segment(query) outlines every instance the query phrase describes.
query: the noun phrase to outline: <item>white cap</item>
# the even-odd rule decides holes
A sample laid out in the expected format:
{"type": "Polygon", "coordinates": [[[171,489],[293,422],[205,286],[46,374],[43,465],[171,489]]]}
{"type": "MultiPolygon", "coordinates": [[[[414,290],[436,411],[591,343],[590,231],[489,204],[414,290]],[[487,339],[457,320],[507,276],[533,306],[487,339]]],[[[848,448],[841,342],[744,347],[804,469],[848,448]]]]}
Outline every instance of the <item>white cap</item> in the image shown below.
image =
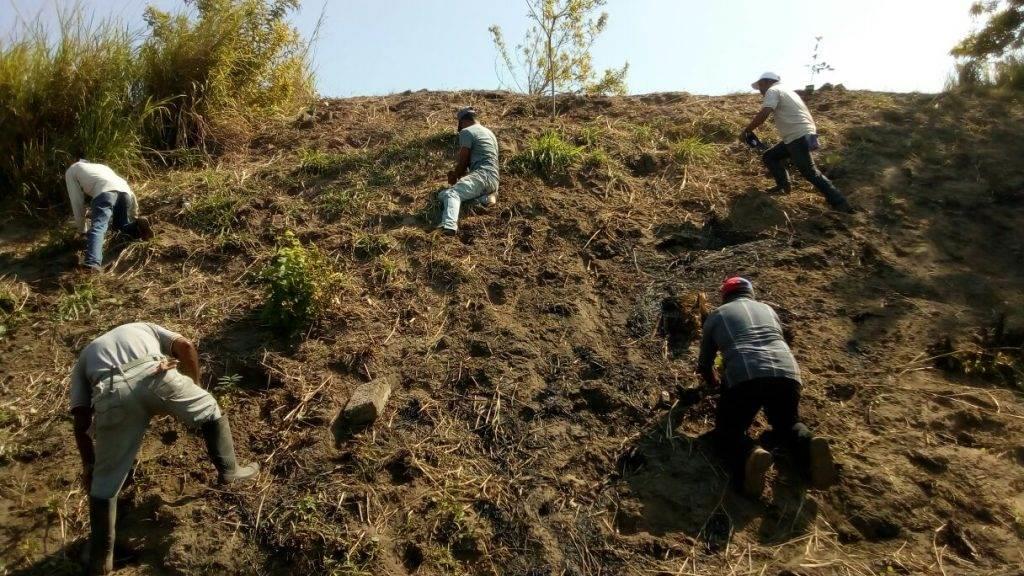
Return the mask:
{"type": "Polygon", "coordinates": [[[763,80],[771,80],[777,82],[781,81],[781,77],[777,74],[773,72],[764,72],[760,77],[757,82],[752,83],[751,87],[754,89],[758,89],[758,83],[763,80]]]}

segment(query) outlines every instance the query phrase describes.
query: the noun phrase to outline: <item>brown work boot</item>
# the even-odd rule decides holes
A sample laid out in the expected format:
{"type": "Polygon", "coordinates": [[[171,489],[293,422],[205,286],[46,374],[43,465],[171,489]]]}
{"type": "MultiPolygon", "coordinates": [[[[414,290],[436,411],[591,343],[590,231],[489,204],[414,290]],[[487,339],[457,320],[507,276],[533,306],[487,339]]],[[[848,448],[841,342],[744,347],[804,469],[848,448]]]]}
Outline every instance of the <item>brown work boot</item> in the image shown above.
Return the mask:
{"type": "Polygon", "coordinates": [[[744,495],[753,498],[759,498],[763,492],[766,480],[766,474],[773,461],[772,454],[761,448],[755,448],[747,458],[744,468],[743,489],[744,495]]]}
{"type": "Polygon", "coordinates": [[[811,439],[809,449],[810,453],[809,458],[809,462],[811,482],[812,486],[817,489],[826,489],[835,484],[838,475],[830,447],[826,439],[818,437],[811,439]]]}
{"type": "Polygon", "coordinates": [[[147,241],[153,238],[155,236],[151,223],[147,217],[140,217],[135,220],[138,230],[138,235],[141,240],[147,241]]]}

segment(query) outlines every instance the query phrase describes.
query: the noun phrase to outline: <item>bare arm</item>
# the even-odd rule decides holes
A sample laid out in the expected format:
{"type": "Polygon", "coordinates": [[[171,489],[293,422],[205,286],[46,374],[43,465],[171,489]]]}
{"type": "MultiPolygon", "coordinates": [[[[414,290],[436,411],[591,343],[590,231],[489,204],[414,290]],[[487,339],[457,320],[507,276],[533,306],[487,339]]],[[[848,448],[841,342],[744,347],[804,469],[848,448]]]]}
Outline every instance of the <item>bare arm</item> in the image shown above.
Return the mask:
{"type": "Polygon", "coordinates": [[[718,352],[718,348],[713,337],[711,323],[711,318],[705,322],[702,332],[702,336],[699,357],[696,371],[702,378],[707,385],[711,387],[717,387],[718,383],[714,368],[715,359],[718,352]]]}
{"type": "Polygon", "coordinates": [[[78,233],[83,234],[87,231],[85,220],[85,202],[84,193],[77,179],[72,173],[70,168],[65,175],[66,186],[74,218],[75,228],[78,233]]]}
{"type": "Polygon", "coordinates": [[[769,118],[774,109],[765,107],[760,110],[758,114],[754,116],[743,132],[744,133],[752,132],[761,126],[769,118]]]}
{"type": "Polygon", "coordinates": [[[462,147],[458,151],[455,169],[448,174],[449,184],[454,184],[467,173],[470,160],[471,152],[470,148],[462,147]]]}
{"type": "Polygon", "coordinates": [[[81,459],[83,470],[82,480],[86,490],[91,490],[91,483],[93,468],[95,460],[95,453],[93,441],[88,432],[92,422],[93,411],[91,407],[85,406],[80,406],[71,409],[73,420],[74,439],[81,459]]]}
{"type": "Polygon", "coordinates": [[[192,342],[184,338],[179,338],[173,342],[171,350],[172,356],[180,362],[179,371],[183,374],[189,377],[198,385],[200,382],[200,372],[198,352],[192,342]]]}

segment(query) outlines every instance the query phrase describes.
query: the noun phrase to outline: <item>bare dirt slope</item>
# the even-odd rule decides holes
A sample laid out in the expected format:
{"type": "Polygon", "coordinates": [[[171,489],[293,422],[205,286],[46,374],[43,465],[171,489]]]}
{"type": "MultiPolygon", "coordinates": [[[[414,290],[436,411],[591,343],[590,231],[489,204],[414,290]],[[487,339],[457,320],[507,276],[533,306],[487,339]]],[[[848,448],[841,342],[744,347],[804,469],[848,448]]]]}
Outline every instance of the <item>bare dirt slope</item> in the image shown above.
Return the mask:
{"type": "Polygon", "coordinates": [[[1024,329],[1024,115],[1019,99],[827,91],[809,98],[823,137],[822,164],[862,212],[849,217],[831,213],[803,181],[790,196],[770,196],[756,156],[732,142],[743,121],[758,108],[754,96],[710,98],[680,94],[563,100],[556,122],[543,101],[498,93],[425,93],[326,101],[302,124],[274,128],[210,166],[157,172],[138,186],[141,206],[158,220],[158,238],[147,244],[113,244],[113,271],[91,280],[67,272],[75,256],[65,236],[12,218],[3,225],[0,268],[6,293],[0,360],[0,574],[72,574],[88,519],[66,407],[68,374],[76,352],[91,338],[124,321],[154,320],[197,340],[205,363],[205,379],[230,415],[240,452],[265,466],[258,486],[234,492],[217,489],[200,441],[168,419],[154,420],[131,483],[122,495],[118,561],[122,574],[427,574],[594,575],[633,574],[1016,574],[1024,567],[1024,399],[1020,385],[1024,329]],[[832,439],[842,465],[842,483],[828,492],[809,491],[782,461],[762,502],[735,496],[702,436],[710,429],[714,396],[702,396],[692,372],[699,320],[696,299],[731,273],[746,274],[786,321],[806,377],[803,413],[810,426],[832,439]],[[325,319],[295,339],[274,335],[262,325],[258,274],[286,229],[323,250],[346,279],[325,319]],[[473,103],[501,141],[507,166],[497,207],[465,216],[460,239],[432,235],[435,198],[450,163],[454,108],[473,103]],[[400,383],[374,429],[334,445],[327,425],[358,383],[390,374],[400,383]],[[513,169],[531,138],[552,126],[586,150],[563,177],[545,179],[513,169]],[[694,135],[714,145],[693,147],[694,135]]]}

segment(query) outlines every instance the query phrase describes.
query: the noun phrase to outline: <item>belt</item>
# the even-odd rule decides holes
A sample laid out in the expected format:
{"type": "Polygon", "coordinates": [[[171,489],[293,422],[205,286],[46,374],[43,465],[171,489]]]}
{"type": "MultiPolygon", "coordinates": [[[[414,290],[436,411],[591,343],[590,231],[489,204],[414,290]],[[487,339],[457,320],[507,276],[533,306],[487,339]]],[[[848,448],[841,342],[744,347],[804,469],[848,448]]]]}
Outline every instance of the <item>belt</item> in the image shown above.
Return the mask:
{"type": "Polygon", "coordinates": [[[124,375],[134,369],[149,363],[163,361],[166,357],[163,355],[147,355],[125,363],[113,368],[101,371],[97,374],[93,382],[93,386],[99,385],[102,382],[117,375],[124,375]]]}

